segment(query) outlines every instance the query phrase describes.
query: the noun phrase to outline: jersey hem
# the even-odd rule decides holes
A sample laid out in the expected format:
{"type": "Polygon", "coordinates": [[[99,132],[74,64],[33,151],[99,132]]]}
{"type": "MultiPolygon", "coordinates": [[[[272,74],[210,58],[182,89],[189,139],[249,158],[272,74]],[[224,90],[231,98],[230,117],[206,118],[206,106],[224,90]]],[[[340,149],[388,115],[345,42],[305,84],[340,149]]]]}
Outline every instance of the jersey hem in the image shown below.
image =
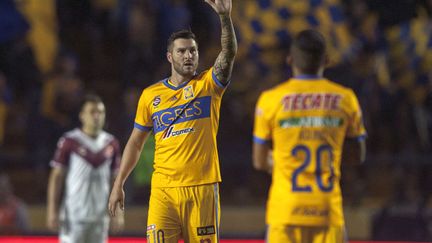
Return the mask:
{"type": "Polygon", "coordinates": [[[184,184],[168,185],[160,185],[162,186],[156,185],[151,185],[151,188],[168,188],[183,187],[198,186],[205,185],[209,185],[217,183],[221,183],[221,180],[217,180],[219,181],[206,182],[200,183],[188,184],[184,184]]]}

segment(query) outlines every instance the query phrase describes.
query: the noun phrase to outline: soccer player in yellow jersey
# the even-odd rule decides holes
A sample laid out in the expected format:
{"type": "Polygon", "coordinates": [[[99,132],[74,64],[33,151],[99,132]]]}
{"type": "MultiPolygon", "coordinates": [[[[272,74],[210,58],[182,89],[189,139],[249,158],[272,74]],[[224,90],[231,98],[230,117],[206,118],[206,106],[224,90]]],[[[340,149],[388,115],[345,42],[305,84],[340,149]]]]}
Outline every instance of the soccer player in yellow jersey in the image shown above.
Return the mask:
{"type": "Polygon", "coordinates": [[[143,90],[138,105],[134,128],[125,149],[118,176],[114,184],[109,201],[109,208],[111,215],[115,215],[117,207],[124,208],[124,195],[123,186],[126,179],[136,164],[144,143],[151,132],[155,134],[155,154],[147,226],[147,234],[148,242],[157,242],[174,243],[183,238],[186,243],[219,243],[219,217],[220,219],[218,184],[221,180],[216,140],[219,120],[219,111],[222,96],[229,82],[237,49],[237,43],[231,18],[232,0],[205,0],[219,16],[221,23],[221,43],[222,49],[212,68],[198,74],[196,70],[198,65],[198,47],[193,33],[186,30],[173,33],[169,39],[166,56],[171,65],[171,76],[143,90]]]}
{"type": "Polygon", "coordinates": [[[341,158],[347,158],[342,153],[343,144],[352,147],[346,149],[353,161],[363,161],[365,154],[364,140],[366,133],[362,120],[359,104],[353,91],[324,78],[323,73],[326,62],[325,40],[319,32],[312,30],[306,30],[299,33],[293,40],[288,61],[292,67],[294,77],[275,87],[262,93],[257,103],[254,128],[253,161],[254,168],[272,173],[272,183],[267,204],[266,218],[268,243],[340,243],[346,240],[342,207],[342,197],[339,183],[340,177],[341,158]]]}

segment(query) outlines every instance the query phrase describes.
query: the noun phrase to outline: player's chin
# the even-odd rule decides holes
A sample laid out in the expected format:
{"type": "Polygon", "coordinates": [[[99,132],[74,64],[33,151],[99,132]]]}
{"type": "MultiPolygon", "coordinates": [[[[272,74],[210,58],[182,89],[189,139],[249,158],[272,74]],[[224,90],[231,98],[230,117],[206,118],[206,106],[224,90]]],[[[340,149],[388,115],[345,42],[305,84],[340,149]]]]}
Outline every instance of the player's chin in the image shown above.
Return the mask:
{"type": "Polygon", "coordinates": [[[191,66],[184,66],[183,69],[184,74],[187,75],[193,75],[195,73],[196,69],[195,67],[191,66]]]}

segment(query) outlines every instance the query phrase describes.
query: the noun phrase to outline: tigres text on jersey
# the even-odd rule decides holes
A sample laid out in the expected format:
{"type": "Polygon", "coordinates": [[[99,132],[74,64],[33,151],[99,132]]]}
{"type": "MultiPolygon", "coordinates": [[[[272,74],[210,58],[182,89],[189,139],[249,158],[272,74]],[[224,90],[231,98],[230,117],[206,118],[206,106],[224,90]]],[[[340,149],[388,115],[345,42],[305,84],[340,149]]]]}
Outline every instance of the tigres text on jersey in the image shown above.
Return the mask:
{"type": "Polygon", "coordinates": [[[145,89],[142,94],[139,101],[135,121],[135,128],[143,130],[152,130],[155,135],[155,151],[154,172],[152,178],[152,187],[166,187],[189,186],[221,182],[216,137],[219,121],[219,111],[222,97],[226,86],[217,80],[211,68],[196,76],[188,82],[176,87],[171,84],[167,78],[145,89]]]}

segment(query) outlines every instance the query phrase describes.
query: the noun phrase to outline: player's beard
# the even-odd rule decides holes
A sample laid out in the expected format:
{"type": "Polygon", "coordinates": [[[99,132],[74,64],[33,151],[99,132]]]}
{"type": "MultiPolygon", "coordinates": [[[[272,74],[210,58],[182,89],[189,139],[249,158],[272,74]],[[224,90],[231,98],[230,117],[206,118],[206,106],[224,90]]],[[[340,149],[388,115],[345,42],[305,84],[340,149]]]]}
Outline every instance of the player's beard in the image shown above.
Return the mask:
{"type": "Polygon", "coordinates": [[[198,64],[198,60],[194,61],[192,61],[193,64],[189,67],[180,62],[174,61],[173,63],[173,67],[176,72],[181,75],[187,77],[187,76],[191,77],[195,74],[198,64]]]}

